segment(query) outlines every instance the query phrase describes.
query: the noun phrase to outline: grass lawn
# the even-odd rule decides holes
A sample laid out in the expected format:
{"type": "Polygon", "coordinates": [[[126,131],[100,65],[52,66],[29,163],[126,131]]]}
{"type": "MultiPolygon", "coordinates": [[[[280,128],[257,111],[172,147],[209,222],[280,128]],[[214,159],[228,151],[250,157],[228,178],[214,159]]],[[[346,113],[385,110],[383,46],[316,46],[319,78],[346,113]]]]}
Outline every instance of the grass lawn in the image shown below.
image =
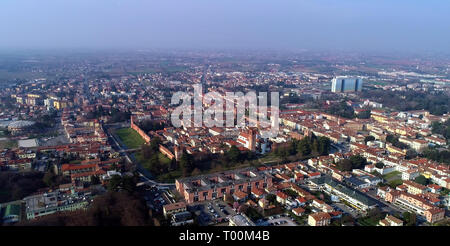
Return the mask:
{"type": "Polygon", "coordinates": [[[389,182],[388,181],[388,185],[392,187],[396,187],[402,184],[404,182],[400,179],[397,179],[393,180],[389,182]]]}
{"type": "Polygon", "coordinates": [[[72,164],[80,164],[82,160],[73,160],[68,163],[72,164]]]}
{"type": "MultiPolygon", "coordinates": [[[[183,175],[182,174],[181,170],[175,170],[170,172],[156,176],[156,180],[159,181],[168,182],[172,182],[177,178],[181,177],[183,175]]],[[[150,163],[149,159],[145,159],[140,152],[138,152],[134,154],[136,159],[137,159],[144,169],[150,170],[150,163]]],[[[158,156],[160,163],[167,165],[171,165],[171,160],[162,154],[163,153],[158,152],[158,156]]]]}
{"type": "Polygon", "coordinates": [[[180,170],[175,170],[168,173],[161,175],[156,178],[157,181],[162,182],[174,182],[175,179],[182,177],[182,171],[180,170]]]}
{"type": "Polygon", "coordinates": [[[9,149],[18,147],[18,141],[14,140],[3,140],[5,141],[0,141],[0,149],[3,149],[7,148],[9,149]]]}
{"type": "MultiPolygon", "coordinates": [[[[140,152],[138,152],[134,154],[136,158],[141,164],[144,168],[149,169],[150,167],[149,168],[150,163],[149,159],[145,159],[140,152]]],[[[171,160],[164,155],[162,153],[158,152],[158,157],[160,162],[163,164],[169,165],[171,162],[171,160]]]]}
{"type": "Polygon", "coordinates": [[[379,221],[374,219],[370,217],[362,218],[358,220],[358,223],[364,226],[377,226],[377,225],[379,221]]]}
{"type": "Polygon", "coordinates": [[[267,154],[266,156],[259,158],[258,159],[259,162],[263,164],[274,163],[280,162],[282,161],[281,158],[280,158],[276,156],[271,154],[267,154]]]}
{"type": "Polygon", "coordinates": [[[122,143],[126,145],[127,148],[131,149],[140,148],[143,143],[145,143],[144,139],[140,136],[137,132],[130,128],[123,128],[115,131],[116,135],[121,139],[122,143]]]}
{"type": "Polygon", "coordinates": [[[288,212],[292,217],[298,224],[299,225],[305,225],[307,222],[307,215],[304,215],[300,217],[294,214],[293,212],[289,211],[288,212]]]}
{"type": "Polygon", "coordinates": [[[391,187],[395,187],[402,184],[403,182],[401,178],[401,172],[397,171],[394,171],[385,175],[383,175],[383,177],[386,181],[387,184],[391,187]]]}
{"type": "Polygon", "coordinates": [[[401,178],[401,172],[397,171],[394,171],[385,175],[383,175],[383,178],[388,181],[390,181],[392,179],[396,179],[401,178]]]}

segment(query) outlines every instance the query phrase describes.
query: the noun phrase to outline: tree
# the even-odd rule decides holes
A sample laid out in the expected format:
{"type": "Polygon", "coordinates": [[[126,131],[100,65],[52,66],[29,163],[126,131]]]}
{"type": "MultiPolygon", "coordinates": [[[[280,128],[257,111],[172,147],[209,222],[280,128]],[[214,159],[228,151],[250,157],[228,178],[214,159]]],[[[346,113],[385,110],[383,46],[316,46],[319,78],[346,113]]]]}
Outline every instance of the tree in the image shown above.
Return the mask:
{"type": "Polygon", "coordinates": [[[149,145],[145,143],[143,145],[142,143],[141,150],[142,156],[146,159],[150,158],[153,152],[152,151],[149,145]]]}
{"type": "Polygon", "coordinates": [[[153,225],[153,218],[149,216],[148,210],[143,200],[133,194],[126,192],[107,192],[106,194],[100,195],[94,198],[94,201],[87,210],[78,210],[70,212],[56,213],[38,218],[34,220],[30,220],[18,223],[22,226],[144,226],[153,225]]]}
{"type": "Polygon", "coordinates": [[[362,169],[367,164],[367,160],[363,157],[359,155],[355,155],[353,156],[352,156],[348,159],[346,159],[339,161],[336,165],[339,170],[344,171],[350,171],[354,169],[362,169]]]}
{"type": "Polygon", "coordinates": [[[384,215],[379,208],[374,208],[368,211],[368,217],[370,217],[377,221],[382,219],[384,216],[384,215]]]}
{"type": "Polygon", "coordinates": [[[375,137],[373,136],[369,136],[371,135],[367,136],[364,138],[364,141],[367,145],[367,142],[372,141],[376,140],[375,139],[375,137]]]}
{"type": "Polygon", "coordinates": [[[327,113],[340,116],[341,117],[347,118],[352,119],[350,118],[355,118],[355,114],[353,109],[352,107],[347,105],[348,104],[344,101],[339,102],[341,103],[331,105],[328,109],[325,110],[327,113]]]}
{"type": "Polygon", "coordinates": [[[429,184],[430,183],[429,180],[430,179],[428,179],[422,175],[421,175],[417,177],[416,177],[414,181],[419,184],[425,185],[425,186],[429,184]]]}
{"type": "Polygon", "coordinates": [[[55,174],[51,171],[47,171],[49,172],[46,172],[43,178],[43,182],[49,187],[53,187],[55,178],[55,174]]]}
{"type": "Polygon", "coordinates": [[[415,213],[405,212],[402,215],[402,216],[405,221],[405,225],[408,226],[415,226],[416,224],[416,215],[415,213]]]}
{"type": "Polygon", "coordinates": [[[304,137],[306,138],[301,139],[298,145],[298,152],[301,153],[302,156],[306,156],[310,154],[311,154],[311,146],[308,138],[304,137]]]}
{"type": "Polygon", "coordinates": [[[342,159],[344,160],[340,160],[336,165],[339,170],[344,171],[351,171],[352,169],[352,162],[348,159],[342,159]]]}
{"type": "Polygon", "coordinates": [[[276,200],[276,196],[273,194],[268,194],[266,197],[266,198],[272,205],[276,200]]]}
{"type": "Polygon", "coordinates": [[[183,172],[183,176],[187,176],[194,170],[195,166],[193,157],[184,150],[179,162],[181,168],[183,172]]]}
{"type": "Polygon", "coordinates": [[[352,168],[355,169],[360,169],[364,167],[367,163],[367,160],[363,157],[359,155],[352,155],[354,156],[350,156],[349,160],[350,160],[352,164],[352,168]]]}
{"type": "Polygon", "coordinates": [[[375,164],[375,167],[381,169],[384,167],[384,163],[380,162],[379,162],[375,164]]]}
{"type": "Polygon", "coordinates": [[[412,149],[408,149],[410,150],[407,150],[406,154],[405,159],[414,159],[418,155],[416,151],[412,149]]]}
{"type": "Polygon", "coordinates": [[[100,184],[100,178],[97,176],[93,176],[91,179],[91,184],[95,185],[100,184]]]}
{"type": "Polygon", "coordinates": [[[158,151],[159,151],[159,146],[161,143],[161,139],[158,137],[153,138],[150,142],[150,148],[154,153],[158,151]]]}
{"type": "Polygon", "coordinates": [[[330,147],[331,147],[331,142],[329,138],[323,136],[318,138],[319,149],[318,150],[319,155],[328,155],[330,147]]]}
{"type": "Polygon", "coordinates": [[[201,174],[201,171],[197,168],[196,168],[192,171],[191,176],[197,176],[201,174]]]}
{"type": "Polygon", "coordinates": [[[230,161],[234,162],[238,162],[240,160],[241,154],[240,150],[234,145],[232,145],[226,154],[230,161]]]}
{"type": "Polygon", "coordinates": [[[121,180],[121,176],[117,175],[113,175],[110,179],[107,185],[107,189],[110,191],[117,191],[119,188],[121,184],[122,178],[121,180]]]}
{"type": "Polygon", "coordinates": [[[363,111],[356,115],[357,118],[362,119],[369,119],[371,115],[371,111],[370,110],[366,110],[364,111],[363,111]]]}

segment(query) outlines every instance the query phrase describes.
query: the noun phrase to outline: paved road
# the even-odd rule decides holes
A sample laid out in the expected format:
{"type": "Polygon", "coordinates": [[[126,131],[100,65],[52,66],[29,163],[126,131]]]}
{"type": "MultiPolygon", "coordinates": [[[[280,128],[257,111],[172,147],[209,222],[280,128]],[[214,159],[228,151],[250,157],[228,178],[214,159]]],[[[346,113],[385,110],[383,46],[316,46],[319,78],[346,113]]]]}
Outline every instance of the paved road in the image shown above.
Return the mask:
{"type": "Polygon", "coordinates": [[[376,201],[380,209],[384,210],[384,211],[392,213],[393,212],[399,212],[401,213],[405,211],[401,209],[396,206],[385,201],[376,197],[377,196],[373,194],[372,195],[373,191],[370,191],[365,193],[365,194],[376,201]]]}
{"type": "Polygon", "coordinates": [[[266,221],[266,225],[270,225],[268,224],[273,223],[275,227],[276,226],[297,226],[296,222],[291,219],[291,218],[283,216],[284,217],[276,218],[275,218],[271,220],[266,221]],[[281,221],[285,221],[285,223],[280,225],[277,225],[274,223],[279,222],[283,222],[281,221]]]}

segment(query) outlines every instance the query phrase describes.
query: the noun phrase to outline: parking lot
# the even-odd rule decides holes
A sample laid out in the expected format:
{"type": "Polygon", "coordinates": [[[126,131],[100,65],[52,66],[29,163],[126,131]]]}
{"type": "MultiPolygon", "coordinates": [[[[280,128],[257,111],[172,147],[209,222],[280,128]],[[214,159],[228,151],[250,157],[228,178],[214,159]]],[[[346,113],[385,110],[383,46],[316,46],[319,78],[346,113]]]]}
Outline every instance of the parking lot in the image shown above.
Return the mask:
{"type": "Polygon", "coordinates": [[[192,210],[196,213],[199,219],[199,223],[202,225],[209,225],[226,222],[228,221],[228,217],[237,214],[228,204],[218,198],[217,200],[196,203],[191,206],[192,210]]]}
{"type": "Polygon", "coordinates": [[[348,206],[343,203],[334,203],[333,206],[335,208],[337,208],[337,210],[351,215],[353,217],[359,217],[360,213],[356,210],[355,209],[348,206]]]}
{"type": "Polygon", "coordinates": [[[148,207],[155,210],[156,212],[160,212],[162,211],[162,207],[167,204],[173,202],[170,198],[171,197],[164,193],[166,193],[166,191],[158,190],[157,188],[153,187],[146,187],[144,191],[143,190],[144,196],[143,197],[148,207]]]}
{"type": "Polygon", "coordinates": [[[269,220],[266,221],[268,226],[296,226],[297,224],[290,217],[286,216],[280,216],[282,217],[275,216],[277,217],[269,217],[269,220]],[[271,218],[273,219],[270,219],[271,218]]]}

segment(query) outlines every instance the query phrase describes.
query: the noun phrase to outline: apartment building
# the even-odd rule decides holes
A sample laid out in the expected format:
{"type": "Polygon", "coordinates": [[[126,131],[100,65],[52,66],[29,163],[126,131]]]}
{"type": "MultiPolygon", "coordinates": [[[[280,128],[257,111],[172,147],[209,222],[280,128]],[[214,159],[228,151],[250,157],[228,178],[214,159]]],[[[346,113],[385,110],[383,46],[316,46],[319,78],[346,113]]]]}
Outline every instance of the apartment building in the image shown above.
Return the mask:
{"type": "Polygon", "coordinates": [[[168,204],[163,206],[163,213],[165,217],[169,217],[168,216],[176,213],[183,212],[187,210],[187,207],[185,202],[176,202],[178,203],[174,203],[168,204]]]}
{"type": "Polygon", "coordinates": [[[314,213],[309,215],[308,218],[308,225],[313,226],[327,226],[329,225],[331,220],[331,216],[328,213],[324,212],[317,212],[319,213],[314,213]]]}
{"type": "Polygon", "coordinates": [[[416,195],[418,194],[422,194],[426,192],[427,188],[426,186],[422,185],[412,181],[408,180],[407,180],[403,182],[403,186],[404,184],[407,188],[408,193],[416,195]]]}
{"type": "Polygon", "coordinates": [[[259,188],[264,189],[272,187],[272,176],[266,172],[260,171],[254,168],[245,168],[247,169],[233,170],[218,173],[184,178],[176,180],[176,189],[184,198],[188,204],[200,201],[211,200],[222,198],[226,195],[233,195],[237,190],[245,193],[250,194],[252,188],[259,188]]]}

